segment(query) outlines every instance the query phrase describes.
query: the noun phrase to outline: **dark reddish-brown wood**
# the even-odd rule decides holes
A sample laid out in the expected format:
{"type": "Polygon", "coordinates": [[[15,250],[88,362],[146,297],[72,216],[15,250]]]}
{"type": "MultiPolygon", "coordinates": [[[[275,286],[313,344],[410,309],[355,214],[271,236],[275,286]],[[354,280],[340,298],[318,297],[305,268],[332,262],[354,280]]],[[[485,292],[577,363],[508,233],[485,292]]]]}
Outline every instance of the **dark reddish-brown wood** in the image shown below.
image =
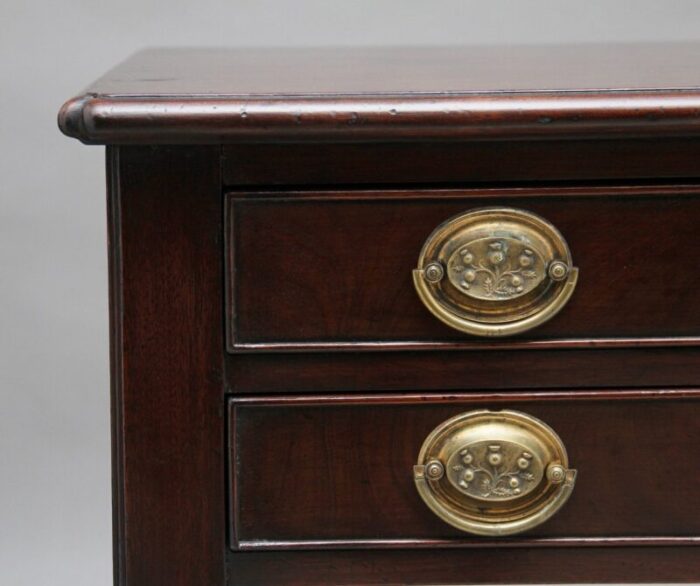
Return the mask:
{"type": "Polygon", "coordinates": [[[344,185],[383,184],[404,185],[412,183],[436,185],[458,184],[462,187],[487,183],[496,184],[517,181],[535,181],[545,184],[558,181],[585,180],[590,181],[632,179],[639,180],[696,177],[700,174],[700,141],[697,137],[635,140],[542,140],[538,141],[508,140],[485,142],[430,142],[350,143],[326,144],[323,148],[307,143],[263,144],[249,143],[224,145],[223,176],[227,186],[344,185]]]}
{"type": "Polygon", "coordinates": [[[562,92],[446,95],[365,95],[360,98],[343,96],[320,97],[197,96],[188,98],[165,96],[142,97],[87,94],[67,103],[61,113],[60,123],[65,133],[89,143],[176,144],[185,140],[194,143],[216,143],[242,141],[294,141],[299,139],[317,141],[351,140],[356,141],[413,140],[437,139],[450,140],[566,137],[570,138],[689,135],[696,136],[700,133],[700,97],[698,89],[662,92],[583,91],[570,95],[562,92]]]}
{"type": "Polygon", "coordinates": [[[136,55],[60,109],[60,129],[84,142],[108,144],[115,583],[121,586],[206,586],[604,582],[697,582],[700,578],[700,522],[694,507],[700,476],[694,458],[699,443],[700,323],[697,221],[700,203],[700,45],[699,44],[441,49],[149,50],[136,55]],[[485,341],[467,338],[440,325],[418,302],[409,277],[422,243],[436,224],[468,207],[488,204],[523,206],[552,220],[568,240],[582,277],[572,301],[553,321],[527,336],[485,341]],[[468,537],[439,522],[418,498],[409,472],[419,446],[433,426],[463,409],[518,407],[556,427],[581,475],[572,499],[547,525],[508,540],[468,537]]]}
{"type": "Polygon", "coordinates": [[[614,387],[696,386],[700,380],[700,347],[668,347],[667,348],[511,351],[504,352],[492,347],[489,351],[321,353],[272,354],[264,353],[226,356],[227,389],[235,394],[383,391],[425,391],[487,389],[497,390],[614,387]]]}
{"type": "Polygon", "coordinates": [[[224,580],[225,520],[223,442],[221,324],[221,203],[216,149],[210,147],[190,148],[161,147],[157,148],[112,148],[109,152],[110,188],[111,300],[114,451],[115,555],[115,583],[129,586],[220,586],[224,580]]]}
{"type": "Polygon", "coordinates": [[[411,273],[426,238],[444,221],[467,210],[496,205],[521,208],[544,216],[564,234],[581,275],[572,299],[558,316],[534,331],[504,343],[528,349],[530,340],[558,341],[555,347],[581,346],[581,337],[592,345],[610,338],[637,338],[690,336],[700,343],[700,273],[689,267],[689,259],[700,256],[700,239],[696,237],[700,200],[698,188],[593,188],[525,188],[498,190],[450,190],[298,192],[250,194],[229,200],[229,274],[233,273],[229,314],[229,340],[231,349],[299,349],[325,344],[328,348],[381,349],[397,342],[411,343],[419,350],[424,342],[439,348],[439,343],[460,341],[475,349],[485,342],[446,327],[427,311],[415,293],[411,273]]]}
{"type": "Polygon", "coordinates": [[[430,138],[484,139],[526,137],[583,137],[697,135],[700,131],[700,79],[697,72],[698,52],[693,44],[604,47],[592,45],[569,48],[536,47],[399,49],[271,50],[149,50],[136,55],[62,108],[59,121],[64,132],[89,143],[133,142],[205,142],[301,140],[361,141],[412,140],[430,138]]]}
{"type": "Polygon", "coordinates": [[[482,408],[522,410],[549,423],[559,434],[578,473],[576,488],[565,508],[548,522],[513,541],[526,546],[530,538],[688,537],[700,534],[700,518],[689,513],[689,504],[700,489],[700,477],[689,463],[688,446],[700,444],[700,390],[689,399],[675,399],[674,392],[655,397],[655,401],[641,400],[633,392],[620,396],[591,393],[577,400],[513,393],[509,400],[461,395],[446,397],[383,397],[383,401],[359,402],[351,396],[344,401],[319,399],[314,403],[232,402],[230,416],[236,423],[230,441],[230,456],[237,496],[231,518],[237,520],[231,531],[238,546],[260,548],[314,544],[318,547],[370,546],[398,540],[406,547],[423,540],[458,539],[466,546],[484,542],[483,538],[464,539],[463,533],[446,525],[425,506],[413,485],[412,468],[424,439],[439,423],[465,411],[482,408]]]}
{"type": "Polygon", "coordinates": [[[398,585],[512,584],[573,583],[656,583],[679,582],[696,583],[700,570],[700,558],[697,547],[663,547],[503,549],[404,551],[380,551],[374,550],[319,552],[248,552],[229,555],[229,566],[235,577],[231,583],[236,586],[327,586],[331,584],[398,585]]]}
{"type": "Polygon", "coordinates": [[[278,96],[303,95],[312,98],[328,95],[405,94],[426,94],[532,92],[594,90],[600,91],[691,90],[700,87],[698,44],[685,43],[591,44],[582,45],[422,47],[230,48],[153,48],[140,51],[110,71],[91,87],[94,92],[118,96],[174,96],[182,99],[199,95],[278,96]]]}

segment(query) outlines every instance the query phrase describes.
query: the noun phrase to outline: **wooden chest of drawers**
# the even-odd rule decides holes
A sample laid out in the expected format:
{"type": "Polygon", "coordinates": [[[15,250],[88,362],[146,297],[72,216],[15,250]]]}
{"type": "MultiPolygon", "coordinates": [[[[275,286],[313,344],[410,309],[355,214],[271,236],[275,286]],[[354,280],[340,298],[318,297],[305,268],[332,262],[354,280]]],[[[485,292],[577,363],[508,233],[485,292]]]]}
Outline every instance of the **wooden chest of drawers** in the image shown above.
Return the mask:
{"type": "Polygon", "coordinates": [[[58,118],[62,131],[87,143],[107,145],[111,309],[115,583],[129,586],[522,583],[700,581],[700,422],[700,92],[700,45],[665,45],[397,50],[150,50],[138,54],[63,106],[58,118]]]}

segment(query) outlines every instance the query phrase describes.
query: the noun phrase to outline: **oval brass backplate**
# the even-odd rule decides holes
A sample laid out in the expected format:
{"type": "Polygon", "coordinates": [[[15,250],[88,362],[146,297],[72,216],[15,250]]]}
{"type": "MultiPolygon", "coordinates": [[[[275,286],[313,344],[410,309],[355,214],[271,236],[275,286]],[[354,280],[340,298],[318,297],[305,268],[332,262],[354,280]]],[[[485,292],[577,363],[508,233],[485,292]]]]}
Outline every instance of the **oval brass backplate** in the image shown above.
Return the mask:
{"type": "Polygon", "coordinates": [[[570,252],[565,240],[552,224],[531,212],[510,208],[485,208],[468,211],[443,223],[429,236],[421,251],[417,267],[413,273],[414,283],[420,299],[433,314],[446,324],[461,331],[480,336],[504,336],[529,330],[553,317],[568,301],[576,285],[579,270],[573,266],[570,252]]]}
{"type": "Polygon", "coordinates": [[[419,493],[431,510],[444,521],[466,532],[481,535],[498,536],[518,533],[539,525],[555,514],[568,498],[574,486],[576,471],[568,468],[568,458],[564,445],[556,433],[545,423],[527,414],[515,411],[496,411],[480,410],[461,414],[440,424],[425,440],[414,468],[414,480],[419,493]]]}

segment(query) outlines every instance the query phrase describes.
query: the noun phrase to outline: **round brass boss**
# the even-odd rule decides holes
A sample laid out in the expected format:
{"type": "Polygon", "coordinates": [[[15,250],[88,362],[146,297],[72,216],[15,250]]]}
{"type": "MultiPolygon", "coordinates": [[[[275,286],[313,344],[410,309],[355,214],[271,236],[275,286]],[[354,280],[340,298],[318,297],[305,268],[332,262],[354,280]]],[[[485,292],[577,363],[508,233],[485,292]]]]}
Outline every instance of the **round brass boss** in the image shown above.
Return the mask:
{"type": "Polygon", "coordinates": [[[437,318],[455,329],[479,336],[503,336],[527,331],[553,317],[568,301],[576,285],[579,270],[574,267],[566,241],[553,225],[533,213],[519,209],[494,207],[472,210],[448,220],[437,228],[427,239],[420,253],[417,267],[413,272],[414,283],[420,299],[437,318]]]}
{"type": "Polygon", "coordinates": [[[480,410],[461,414],[440,424],[425,440],[414,468],[415,483],[420,495],[431,510],[444,521],[466,532],[481,535],[498,536],[519,533],[545,522],[565,503],[574,487],[576,471],[568,468],[568,457],[564,446],[558,435],[545,423],[527,414],[515,411],[494,411],[480,410]]]}

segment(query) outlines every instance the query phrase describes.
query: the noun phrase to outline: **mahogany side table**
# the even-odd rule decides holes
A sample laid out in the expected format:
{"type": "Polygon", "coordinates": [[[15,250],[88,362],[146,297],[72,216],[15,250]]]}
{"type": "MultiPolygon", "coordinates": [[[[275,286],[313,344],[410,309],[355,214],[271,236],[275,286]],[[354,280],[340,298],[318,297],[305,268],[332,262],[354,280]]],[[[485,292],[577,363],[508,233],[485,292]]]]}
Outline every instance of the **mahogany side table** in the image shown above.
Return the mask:
{"type": "Polygon", "coordinates": [[[126,586],[166,586],[628,582],[700,582],[700,232],[700,44],[423,49],[149,50],[138,53],[63,106],[58,119],[63,132],[88,144],[107,145],[111,333],[115,584],[126,586]]]}

